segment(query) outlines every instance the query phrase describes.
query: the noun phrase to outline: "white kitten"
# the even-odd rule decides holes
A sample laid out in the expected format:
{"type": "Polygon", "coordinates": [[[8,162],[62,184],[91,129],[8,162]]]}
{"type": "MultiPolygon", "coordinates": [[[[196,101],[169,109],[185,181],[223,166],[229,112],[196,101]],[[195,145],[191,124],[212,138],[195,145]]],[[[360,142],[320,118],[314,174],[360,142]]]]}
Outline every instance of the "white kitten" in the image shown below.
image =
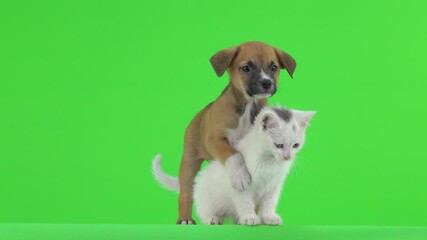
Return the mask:
{"type": "MultiPolygon", "coordinates": [[[[305,132],[308,124],[315,112],[306,112],[275,107],[267,107],[260,111],[252,126],[247,124],[250,120],[249,108],[246,110],[237,128],[228,132],[228,138],[231,145],[242,154],[246,165],[252,178],[252,184],[244,191],[237,191],[231,186],[229,172],[239,164],[227,162],[225,166],[218,161],[214,161],[202,171],[199,174],[194,187],[194,198],[197,214],[204,224],[222,224],[226,217],[232,218],[236,223],[246,225],[257,225],[262,223],[269,225],[278,225],[282,223],[281,217],[275,212],[285,178],[289,171],[296,153],[302,148],[305,140],[305,132]],[[256,214],[259,209],[261,218],[256,214]]],[[[161,157],[157,156],[153,162],[153,171],[158,181],[171,190],[179,191],[179,184],[177,179],[171,177],[164,173],[160,166],[161,157]]]]}

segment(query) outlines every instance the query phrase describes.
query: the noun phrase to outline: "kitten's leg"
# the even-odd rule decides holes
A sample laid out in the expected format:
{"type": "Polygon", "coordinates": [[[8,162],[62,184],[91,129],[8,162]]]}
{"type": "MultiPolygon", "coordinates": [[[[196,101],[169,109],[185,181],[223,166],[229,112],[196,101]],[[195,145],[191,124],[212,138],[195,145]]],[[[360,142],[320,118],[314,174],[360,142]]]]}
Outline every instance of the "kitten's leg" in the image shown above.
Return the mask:
{"type": "Polygon", "coordinates": [[[236,209],[237,217],[236,222],[241,225],[258,225],[261,223],[261,219],[260,219],[255,211],[256,206],[252,196],[249,191],[244,191],[246,192],[235,192],[233,198],[236,209]]]}
{"type": "Polygon", "coordinates": [[[276,213],[276,209],[279,198],[280,193],[281,192],[276,189],[274,189],[267,193],[262,199],[260,203],[261,217],[263,223],[267,225],[280,225],[282,224],[282,220],[280,216],[276,213]]]}
{"type": "Polygon", "coordinates": [[[224,221],[224,218],[219,216],[212,216],[210,217],[206,217],[201,219],[203,224],[208,225],[223,225],[224,221]]]}
{"type": "Polygon", "coordinates": [[[197,213],[203,224],[208,225],[222,225],[224,221],[223,215],[222,217],[218,211],[218,209],[217,202],[213,201],[212,203],[211,199],[197,199],[196,197],[196,207],[197,213]]]}

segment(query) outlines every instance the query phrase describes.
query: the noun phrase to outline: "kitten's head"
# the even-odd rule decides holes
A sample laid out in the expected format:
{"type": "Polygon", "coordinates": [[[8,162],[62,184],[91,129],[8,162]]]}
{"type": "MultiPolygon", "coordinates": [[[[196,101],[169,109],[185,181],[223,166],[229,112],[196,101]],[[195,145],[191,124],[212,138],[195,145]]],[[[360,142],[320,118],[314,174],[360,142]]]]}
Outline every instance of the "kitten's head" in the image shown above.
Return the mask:
{"type": "Polygon", "coordinates": [[[305,140],[305,135],[306,129],[311,119],[316,112],[314,111],[302,111],[282,108],[280,107],[267,107],[262,110],[257,117],[255,124],[256,124],[264,144],[264,149],[274,155],[276,159],[285,160],[292,160],[295,156],[303,147],[305,140]]]}

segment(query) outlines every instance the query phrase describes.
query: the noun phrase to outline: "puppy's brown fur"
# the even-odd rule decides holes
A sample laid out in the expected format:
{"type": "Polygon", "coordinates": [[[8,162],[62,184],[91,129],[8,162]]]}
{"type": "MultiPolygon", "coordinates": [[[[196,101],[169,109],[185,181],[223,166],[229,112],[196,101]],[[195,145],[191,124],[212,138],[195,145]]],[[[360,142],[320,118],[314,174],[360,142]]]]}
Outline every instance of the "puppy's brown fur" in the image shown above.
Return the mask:
{"type": "MultiPolygon", "coordinates": [[[[184,223],[191,224],[195,223],[192,217],[192,190],[194,179],[201,166],[203,160],[211,160],[216,159],[225,163],[229,157],[237,152],[229,145],[225,135],[225,130],[237,126],[238,120],[246,105],[250,102],[262,106],[267,105],[267,98],[259,98],[248,90],[249,84],[257,84],[255,80],[251,79],[250,74],[242,70],[243,66],[248,64],[252,64],[254,73],[263,69],[268,72],[272,65],[277,65],[282,69],[286,69],[292,77],[296,64],[295,60],[288,54],[278,49],[260,42],[247,42],[239,46],[223,50],[215,54],[210,60],[213,67],[218,76],[222,76],[226,70],[230,77],[230,81],[228,85],[219,97],[213,102],[209,104],[193,118],[186,130],[184,144],[184,151],[180,167],[179,180],[180,185],[179,206],[179,213],[178,224],[184,223]]],[[[276,88],[280,70],[274,71],[269,72],[276,88]]],[[[276,91],[275,88],[271,95],[276,91]]]]}

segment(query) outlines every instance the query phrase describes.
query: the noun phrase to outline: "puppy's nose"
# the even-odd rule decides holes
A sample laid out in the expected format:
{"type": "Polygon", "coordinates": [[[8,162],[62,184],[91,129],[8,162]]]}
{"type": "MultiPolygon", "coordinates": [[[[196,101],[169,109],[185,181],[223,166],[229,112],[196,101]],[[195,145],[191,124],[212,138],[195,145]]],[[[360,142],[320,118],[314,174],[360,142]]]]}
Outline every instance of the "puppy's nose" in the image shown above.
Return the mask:
{"type": "Polygon", "coordinates": [[[264,87],[262,88],[266,90],[270,89],[270,88],[272,84],[271,80],[262,80],[261,83],[262,87],[264,87]]]}

